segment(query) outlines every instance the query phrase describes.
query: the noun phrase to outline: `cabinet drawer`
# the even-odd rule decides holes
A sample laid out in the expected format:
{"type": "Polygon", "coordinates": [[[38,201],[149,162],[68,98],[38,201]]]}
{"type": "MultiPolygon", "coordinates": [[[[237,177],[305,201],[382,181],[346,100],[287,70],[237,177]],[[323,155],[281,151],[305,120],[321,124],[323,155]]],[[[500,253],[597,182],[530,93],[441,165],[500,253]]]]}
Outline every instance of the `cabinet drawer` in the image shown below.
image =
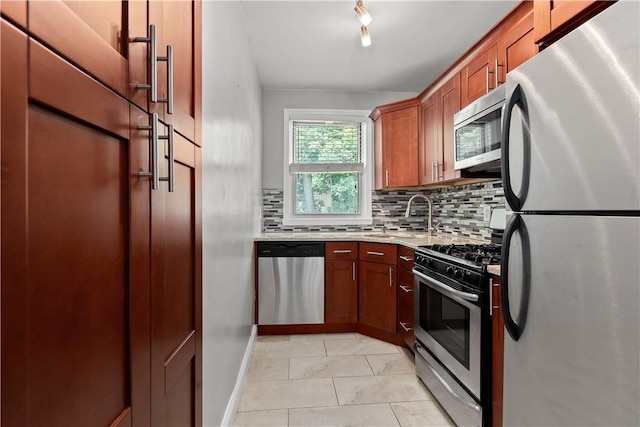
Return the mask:
{"type": "Polygon", "coordinates": [[[325,247],[325,259],[329,261],[336,260],[357,260],[358,256],[358,242],[326,242],[325,247]]]}
{"type": "Polygon", "coordinates": [[[412,270],[414,262],[414,257],[415,253],[414,250],[403,246],[398,246],[398,259],[397,261],[398,267],[407,269],[408,270],[412,270]]]}
{"type": "Polygon", "coordinates": [[[359,245],[359,260],[364,261],[389,264],[392,265],[396,265],[397,261],[397,245],[362,242],[359,245]]]}
{"type": "Polygon", "coordinates": [[[415,335],[413,330],[414,324],[413,311],[407,308],[400,304],[398,315],[398,331],[400,335],[409,348],[413,348],[415,341],[415,335]]]}
{"type": "Polygon", "coordinates": [[[413,273],[409,270],[402,268],[398,268],[398,296],[400,305],[403,305],[408,308],[412,309],[414,305],[414,288],[413,273]]]}

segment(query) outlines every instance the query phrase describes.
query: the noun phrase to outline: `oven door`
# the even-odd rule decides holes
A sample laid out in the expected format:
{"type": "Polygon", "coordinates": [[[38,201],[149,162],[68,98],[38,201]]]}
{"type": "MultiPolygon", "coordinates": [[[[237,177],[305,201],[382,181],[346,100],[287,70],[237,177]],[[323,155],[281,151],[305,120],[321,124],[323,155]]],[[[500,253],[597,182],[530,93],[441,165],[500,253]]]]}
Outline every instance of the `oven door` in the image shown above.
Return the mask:
{"type": "Polygon", "coordinates": [[[442,281],[424,274],[414,269],[415,295],[415,318],[414,327],[416,338],[473,394],[476,399],[480,400],[481,362],[481,308],[478,294],[463,292],[453,288],[442,281]]]}

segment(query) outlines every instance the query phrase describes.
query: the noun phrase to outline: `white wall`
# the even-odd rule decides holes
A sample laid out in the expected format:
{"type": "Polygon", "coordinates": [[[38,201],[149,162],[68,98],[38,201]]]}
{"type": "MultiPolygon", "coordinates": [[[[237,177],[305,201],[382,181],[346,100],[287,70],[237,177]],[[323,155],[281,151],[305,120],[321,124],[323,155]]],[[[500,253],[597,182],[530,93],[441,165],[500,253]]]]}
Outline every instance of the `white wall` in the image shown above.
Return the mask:
{"type": "Polygon", "coordinates": [[[416,96],[418,94],[411,92],[354,92],[315,90],[263,90],[263,135],[262,182],[263,188],[276,189],[283,189],[283,175],[284,119],[283,112],[285,108],[334,109],[344,109],[373,110],[376,106],[416,96]]]}
{"type": "Polygon", "coordinates": [[[250,337],[253,320],[254,279],[252,258],[253,238],[260,228],[259,207],[261,184],[261,104],[262,90],[249,47],[240,4],[236,2],[205,1],[202,5],[203,31],[203,181],[202,193],[203,217],[203,425],[208,426],[220,425],[239,372],[240,364],[250,337]]]}

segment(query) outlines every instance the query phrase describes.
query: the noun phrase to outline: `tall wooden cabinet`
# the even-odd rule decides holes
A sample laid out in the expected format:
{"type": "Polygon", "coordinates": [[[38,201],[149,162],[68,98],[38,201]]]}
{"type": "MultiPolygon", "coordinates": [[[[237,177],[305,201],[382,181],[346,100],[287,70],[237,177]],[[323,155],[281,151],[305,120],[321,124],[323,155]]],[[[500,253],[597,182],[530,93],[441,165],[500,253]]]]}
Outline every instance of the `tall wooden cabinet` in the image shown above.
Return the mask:
{"type": "MultiPolygon", "coordinates": [[[[2,167],[1,196],[1,421],[3,426],[105,425],[140,426],[201,425],[201,279],[200,151],[197,131],[176,132],[170,139],[167,115],[159,114],[158,131],[157,162],[152,161],[152,119],[147,90],[134,88],[138,81],[148,82],[148,43],[128,43],[131,27],[140,21],[147,32],[147,2],[19,2],[2,4],[1,45],[0,163],[2,167]],[[152,189],[152,180],[145,175],[156,165],[160,176],[175,182],[175,192],[168,192],[169,182],[161,181],[158,189],[152,189]]],[[[191,94],[191,109],[197,129],[198,96],[191,94]]],[[[194,24],[199,20],[199,4],[189,3],[194,24]]],[[[189,61],[195,65],[199,52],[189,46],[189,61]]],[[[198,87],[199,72],[193,71],[193,90],[198,87]]]]}

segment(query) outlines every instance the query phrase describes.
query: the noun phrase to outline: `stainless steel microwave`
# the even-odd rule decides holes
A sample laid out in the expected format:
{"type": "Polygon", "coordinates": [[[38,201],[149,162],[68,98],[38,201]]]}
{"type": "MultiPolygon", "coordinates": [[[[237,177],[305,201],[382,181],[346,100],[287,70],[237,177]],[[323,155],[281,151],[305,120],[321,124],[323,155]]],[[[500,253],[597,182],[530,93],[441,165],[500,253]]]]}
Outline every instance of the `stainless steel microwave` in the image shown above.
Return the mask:
{"type": "Polygon", "coordinates": [[[500,169],[501,144],[501,130],[502,108],[505,102],[506,94],[506,87],[502,85],[478,99],[454,115],[454,166],[456,170],[463,169],[471,171],[496,171],[500,169]]]}

